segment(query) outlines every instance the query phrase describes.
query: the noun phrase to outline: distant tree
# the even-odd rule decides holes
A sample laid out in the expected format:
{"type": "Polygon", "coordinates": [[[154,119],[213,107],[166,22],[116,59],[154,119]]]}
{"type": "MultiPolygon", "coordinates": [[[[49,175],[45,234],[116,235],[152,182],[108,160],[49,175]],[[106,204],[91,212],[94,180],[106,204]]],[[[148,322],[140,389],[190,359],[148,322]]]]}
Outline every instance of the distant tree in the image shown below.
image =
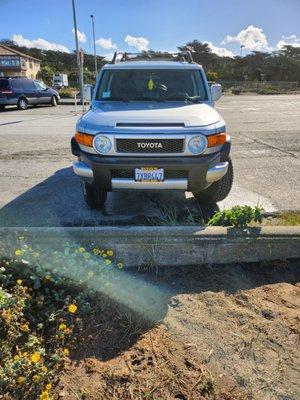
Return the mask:
{"type": "MultiPolygon", "coordinates": [[[[289,45],[283,46],[280,50],[272,52],[263,52],[255,51],[243,57],[237,56],[233,58],[227,57],[222,57],[212,52],[208,44],[200,42],[199,40],[193,40],[177,48],[180,50],[190,50],[195,62],[202,64],[211,80],[244,80],[246,75],[248,81],[255,80],[260,80],[263,73],[265,80],[300,81],[300,49],[289,45]],[[211,72],[217,73],[218,79],[215,79],[217,75],[210,75],[211,72]]],[[[1,39],[0,43],[41,60],[41,64],[42,68],[48,66],[53,72],[67,73],[69,76],[69,82],[71,85],[78,86],[78,78],[76,52],[74,51],[69,53],[50,50],[47,51],[35,48],[27,48],[23,46],[19,46],[9,39],[1,39]]],[[[95,80],[94,63],[94,56],[91,54],[84,54],[84,77],[85,83],[93,83],[95,80]]],[[[105,58],[97,55],[98,68],[100,69],[105,62],[105,58]]],[[[166,57],[166,53],[150,51],[150,55],[154,55],[162,58],[166,57]]],[[[141,55],[145,58],[145,53],[141,55]]]]}
{"type": "Polygon", "coordinates": [[[45,83],[50,86],[51,85],[52,85],[54,71],[48,66],[46,65],[47,66],[43,66],[39,72],[38,71],[37,78],[42,80],[45,83]]]}
{"type": "Polygon", "coordinates": [[[192,54],[194,61],[202,65],[207,69],[213,66],[214,60],[215,62],[218,57],[218,55],[214,54],[207,43],[202,43],[197,40],[193,40],[195,41],[189,42],[184,46],[180,46],[177,48],[181,51],[185,51],[187,50],[192,52],[192,54]]]}
{"type": "Polygon", "coordinates": [[[210,81],[214,81],[214,82],[218,81],[220,77],[218,72],[210,70],[209,69],[206,73],[207,79],[210,81]]]}

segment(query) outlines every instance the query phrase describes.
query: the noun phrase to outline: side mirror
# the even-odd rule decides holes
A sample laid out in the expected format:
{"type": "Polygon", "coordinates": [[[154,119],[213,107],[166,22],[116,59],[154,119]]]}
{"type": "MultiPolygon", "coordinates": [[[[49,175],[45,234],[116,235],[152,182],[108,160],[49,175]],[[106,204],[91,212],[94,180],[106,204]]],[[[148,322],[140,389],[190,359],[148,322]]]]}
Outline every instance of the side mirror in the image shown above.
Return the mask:
{"type": "Polygon", "coordinates": [[[219,84],[212,84],[210,88],[211,90],[211,97],[214,102],[218,100],[219,100],[222,95],[222,86],[219,84]]]}

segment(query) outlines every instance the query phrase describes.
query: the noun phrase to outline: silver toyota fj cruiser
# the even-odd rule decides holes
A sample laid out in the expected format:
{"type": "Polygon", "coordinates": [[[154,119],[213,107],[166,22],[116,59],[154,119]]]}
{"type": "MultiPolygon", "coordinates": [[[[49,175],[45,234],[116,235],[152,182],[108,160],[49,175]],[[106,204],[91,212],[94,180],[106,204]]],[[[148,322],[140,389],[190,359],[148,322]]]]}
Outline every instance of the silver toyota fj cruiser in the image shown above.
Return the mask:
{"type": "Polygon", "coordinates": [[[107,192],[117,190],[157,190],[172,189],[192,192],[200,204],[213,203],[223,200],[230,192],[233,179],[233,169],[230,157],[230,138],[226,132],[225,122],[214,108],[214,102],[221,97],[221,86],[217,84],[209,85],[202,66],[194,63],[190,52],[173,53],[164,58],[151,57],[151,54],[137,54],[116,52],[111,63],[105,65],[99,74],[96,84],[90,109],[77,122],[76,133],[71,142],[72,152],[78,159],[73,165],[74,172],[82,178],[84,195],[87,203],[91,208],[102,209],[105,203],[107,192]]]}

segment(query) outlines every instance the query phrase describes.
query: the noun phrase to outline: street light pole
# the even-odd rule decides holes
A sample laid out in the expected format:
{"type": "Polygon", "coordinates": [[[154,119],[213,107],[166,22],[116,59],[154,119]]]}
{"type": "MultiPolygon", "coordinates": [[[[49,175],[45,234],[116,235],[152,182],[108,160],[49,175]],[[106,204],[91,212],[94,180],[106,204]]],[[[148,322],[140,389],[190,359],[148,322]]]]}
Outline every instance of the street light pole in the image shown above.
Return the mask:
{"type": "Polygon", "coordinates": [[[92,22],[93,38],[94,54],[95,71],[95,80],[97,77],[98,70],[97,67],[97,60],[96,49],[95,34],[94,19],[94,15],[90,15],[92,22]]]}
{"type": "Polygon", "coordinates": [[[73,17],[74,29],[75,41],[76,47],[77,61],[78,73],[80,88],[80,93],[83,110],[84,110],[83,88],[83,67],[81,58],[79,50],[78,40],[77,25],[76,17],[75,0],[72,0],[73,17]]]}
{"type": "Polygon", "coordinates": [[[242,50],[245,46],[246,45],[241,45],[240,48],[240,57],[242,57],[242,50]]]}

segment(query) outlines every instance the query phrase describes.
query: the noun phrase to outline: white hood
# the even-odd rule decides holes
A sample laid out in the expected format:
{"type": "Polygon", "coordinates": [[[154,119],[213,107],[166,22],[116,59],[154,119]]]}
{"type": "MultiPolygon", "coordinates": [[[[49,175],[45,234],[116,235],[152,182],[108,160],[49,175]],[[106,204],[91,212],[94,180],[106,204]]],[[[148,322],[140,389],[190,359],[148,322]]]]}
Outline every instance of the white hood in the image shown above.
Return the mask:
{"type": "Polygon", "coordinates": [[[90,130],[99,129],[100,126],[105,126],[114,127],[119,123],[143,123],[148,124],[171,123],[169,124],[179,123],[183,124],[187,127],[202,127],[217,123],[222,119],[216,110],[207,104],[182,104],[182,102],[162,103],[144,103],[140,102],[136,103],[118,103],[105,104],[101,103],[85,114],[82,118],[82,123],[85,123],[85,129],[90,130]]]}

